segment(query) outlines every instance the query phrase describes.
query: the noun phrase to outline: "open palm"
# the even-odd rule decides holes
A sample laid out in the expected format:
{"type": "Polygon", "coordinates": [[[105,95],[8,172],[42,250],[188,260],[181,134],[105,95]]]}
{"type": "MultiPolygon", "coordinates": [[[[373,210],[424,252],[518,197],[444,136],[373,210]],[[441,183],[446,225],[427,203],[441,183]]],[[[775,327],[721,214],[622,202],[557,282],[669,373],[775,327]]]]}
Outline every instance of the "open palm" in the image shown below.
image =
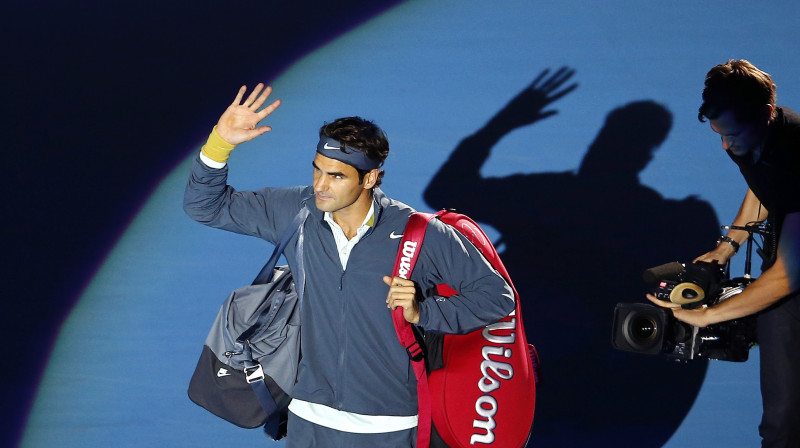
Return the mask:
{"type": "Polygon", "coordinates": [[[235,99],[222,115],[217,124],[217,133],[227,142],[234,145],[251,140],[271,130],[271,126],[259,126],[260,122],[274,111],[281,104],[279,99],[260,110],[272,92],[270,85],[265,88],[263,83],[259,83],[243,102],[242,99],[247,89],[244,85],[239,90],[235,99]]]}

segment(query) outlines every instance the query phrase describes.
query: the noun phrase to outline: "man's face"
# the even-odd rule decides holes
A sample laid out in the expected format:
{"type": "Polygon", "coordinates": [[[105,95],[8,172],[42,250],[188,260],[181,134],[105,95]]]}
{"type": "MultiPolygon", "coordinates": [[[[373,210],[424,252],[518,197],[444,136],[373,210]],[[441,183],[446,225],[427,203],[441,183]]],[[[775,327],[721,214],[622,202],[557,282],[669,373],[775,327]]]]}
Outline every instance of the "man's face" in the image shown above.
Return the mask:
{"type": "Polygon", "coordinates": [[[359,176],[357,170],[352,166],[324,156],[320,154],[316,154],[313,164],[313,186],[315,194],[315,204],[321,211],[334,213],[345,210],[352,205],[364,194],[370,194],[363,183],[359,183],[359,176]]]}
{"type": "Polygon", "coordinates": [[[712,130],[719,134],[721,138],[723,149],[737,156],[743,156],[759,148],[763,143],[766,133],[766,122],[762,125],[755,123],[742,123],[737,120],[731,111],[727,110],[715,119],[709,119],[712,130]]]}

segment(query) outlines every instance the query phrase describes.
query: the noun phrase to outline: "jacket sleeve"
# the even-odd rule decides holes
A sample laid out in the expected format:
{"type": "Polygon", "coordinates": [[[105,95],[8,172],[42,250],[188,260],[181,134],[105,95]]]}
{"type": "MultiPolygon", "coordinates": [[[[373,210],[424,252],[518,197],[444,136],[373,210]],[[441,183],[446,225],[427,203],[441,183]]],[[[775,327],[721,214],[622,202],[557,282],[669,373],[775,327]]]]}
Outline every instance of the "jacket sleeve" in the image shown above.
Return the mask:
{"type": "Polygon", "coordinates": [[[194,160],[184,196],[183,209],[192,219],[208,226],[246,235],[255,236],[276,244],[281,231],[290,223],[302,206],[304,198],[310,195],[310,187],[276,188],[266,188],[255,191],[237,191],[227,183],[228,167],[212,168],[203,163],[198,155],[194,160]]]}
{"type": "Polygon", "coordinates": [[[502,276],[498,273],[469,240],[449,226],[437,220],[431,220],[425,236],[420,255],[412,277],[424,290],[430,290],[438,284],[447,284],[459,293],[447,298],[433,294],[428,294],[425,300],[420,303],[420,319],[417,325],[428,331],[453,334],[464,334],[498,321],[515,309],[515,301],[511,287],[502,276]]]}

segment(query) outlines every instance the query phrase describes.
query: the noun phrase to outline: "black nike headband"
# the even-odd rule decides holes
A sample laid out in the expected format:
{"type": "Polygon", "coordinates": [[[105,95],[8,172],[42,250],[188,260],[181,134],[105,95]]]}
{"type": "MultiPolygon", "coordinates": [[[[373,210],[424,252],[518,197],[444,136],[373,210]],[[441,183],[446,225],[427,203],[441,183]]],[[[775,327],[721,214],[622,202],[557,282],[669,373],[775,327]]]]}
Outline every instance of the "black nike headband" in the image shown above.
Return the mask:
{"type": "Polygon", "coordinates": [[[317,153],[329,158],[342,162],[364,171],[370,171],[378,168],[382,165],[381,161],[374,160],[368,157],[366,153],[350,146],[343,145],[338,141],[330,137],[322,135],[317,146],[317,153]]]}

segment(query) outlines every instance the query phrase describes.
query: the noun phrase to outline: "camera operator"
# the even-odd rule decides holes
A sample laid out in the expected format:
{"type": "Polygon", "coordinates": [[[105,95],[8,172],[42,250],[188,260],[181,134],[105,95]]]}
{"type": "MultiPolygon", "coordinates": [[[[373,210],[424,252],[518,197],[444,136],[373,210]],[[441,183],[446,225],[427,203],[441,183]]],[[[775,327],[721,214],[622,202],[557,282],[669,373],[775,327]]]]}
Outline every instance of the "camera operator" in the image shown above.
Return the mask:
{"type": "MultiPolygon", "coordinates": [[[[707,74],[698,116],[702,123],[707,118],[713,131],[720,135],[723,148],[738,166],[749,188],[732,226],[738,227],[766,219],[776,237],[777,247],[765,256],[761,276],[740,294],[712,306],[695,309],[682,309],[678,304],[662,301],[649,294],[648,299],[659,306],[671,308],[676,319],[701,327],[758,313],[758,335],[763,413],[759,431],[762,438],[762,447],[800,447],[800,151],[800,116],[788,108],[775,105],[775,85],[769,75],[745,60],[732,60],[712,68],[707,74]]],[[[748,239],[748,231],[732,228],[718,243],[715,249],[699,257],[695,261],[714,261],[724,265],[748,239]]]]}

